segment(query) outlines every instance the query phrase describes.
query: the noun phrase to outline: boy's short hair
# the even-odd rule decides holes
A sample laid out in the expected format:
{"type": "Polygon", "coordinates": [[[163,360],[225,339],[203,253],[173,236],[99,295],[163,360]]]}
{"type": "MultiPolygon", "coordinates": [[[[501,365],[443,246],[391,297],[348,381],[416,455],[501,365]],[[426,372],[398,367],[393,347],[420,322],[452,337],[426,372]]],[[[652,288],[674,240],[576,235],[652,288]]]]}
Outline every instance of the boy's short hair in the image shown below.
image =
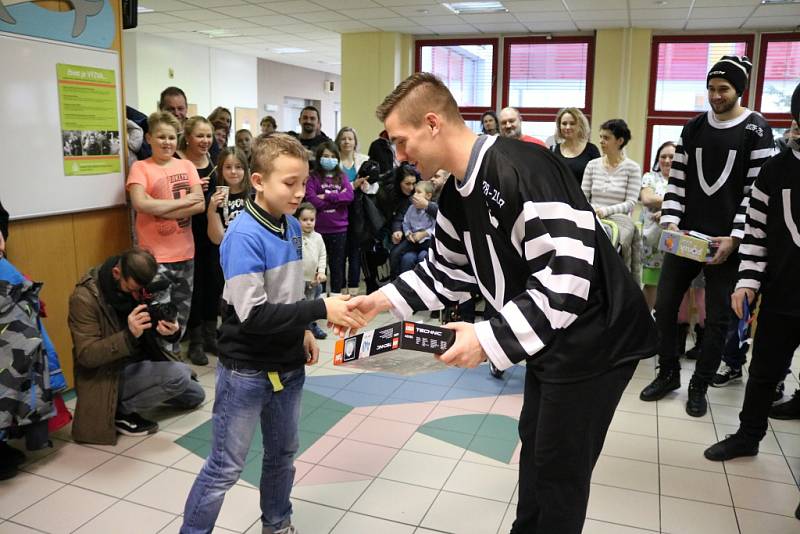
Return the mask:
{"type": "Polygon", "coordinates": [[[271,116],[267,115],[267,116],[263,117],[260,122],[260,126],[262,126],[266,123],[268,123],[274,128],[272,129],[277,129],[277,124],[275,118],[271,116]]]}
{"type": "Polygon", "coordinates": [[[151,133],[155,131],[156,127],[160,124],[165,124],[173,127],[177,133],[181,130],[179,121],[175,117],[174,115],[168,112],[158,111],[149,115],[147,122],[148,126],[148,132],[151,133]]]}
{"type": "Polygon", "coordinates": [[[430,112],[435,112],[455,122],[463,122],[456,102],[450,91],[438,77],[431,73],[419,72],[408,77],[393,90],[376,109],[376,117],[382,122],[394,111],[401,113],[402,121],[416,127],[421,125],[426,114],[430,112]]]}
{"type": "Polygon", "coordinates": [[[299,205],[299,206],[295,213],[295,217],[299,218],[301,216],[302,212],[307,210],[316,213],[316,209],[314,205],[309,202],[304,202],[299,205]]]}
{"type": "Polygon", "coordinates": [[[273,170],[273,163],[279,156],[284,155],[296,158],[306,162],[308,161],[308,154],[306,150],[297,139],[286,134],[272,134],[268,136],[260,136],[254,140],[252,147],[251,160],[251,172],[265,175],[269,175],[273,170]]]}
{"type": "Polygon", "coordinates": [[[134,247],[121,253],[119,257],[119,263],[121,274],[124,279],[131,279],[139,285],[143,287],[147,286],[157,274],[158,264],[153,255],[148,251],[138,247],[134,247]]]}
{"type": "Polygon", "coordinates": [[[434,187],[432,183],[428,181],[418,181],[415,185],[415,190],[420,190],[425,193],[429,194],[433,194],[434,190],[434,187]]]}

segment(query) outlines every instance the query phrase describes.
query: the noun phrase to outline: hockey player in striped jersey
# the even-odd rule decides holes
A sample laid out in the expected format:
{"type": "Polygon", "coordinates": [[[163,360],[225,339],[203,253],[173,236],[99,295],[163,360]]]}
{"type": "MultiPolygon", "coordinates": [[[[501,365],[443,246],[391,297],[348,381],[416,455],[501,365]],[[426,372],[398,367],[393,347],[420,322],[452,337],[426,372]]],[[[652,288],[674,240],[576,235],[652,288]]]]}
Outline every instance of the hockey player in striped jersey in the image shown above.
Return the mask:
{"type": "Polygon", "coordinates": [[[770,126],[761,115],[741,106],[739,99],[746,86],[752,64],[746,57],[724,56],[710,68],[707,78],[708,100],[712,109],[691,119],[684,127],[677,145],[670,174],[668,189],[662,205],[661,225],[672,230],[695,231],[711,237],[716,251],[711,261],[703,263],[670,254],[665,256],[656,299],[656,321],[659,333],[659,371],[654,381],[642,390],[640,398],[645,401],[659,400],[671,391],[680,388],[680,365],[676,352],[677,316],[682,297],[695,277],[702,271],[705,276],[706,322],[705,333],[693,376],[689,383],[686,413],[699,418],[707,412],[706,392],[720,363],[727,326],[731,317],[730,298],[738,264],[737,247],[744,234],[745,215],[749,200],[751,186],[761,166],[773,153],[773,140],[770,126]]]}
{"type": "MultiPolygon", "coordinates": [[[[740,251],[741,261],[736,289],[732,296],[732,306],[736,314],[741,317],[745,299],[753,308],[757,293],[761,295],[761,302],[744,402],[739,416],[740,424],[738,431],[704,451],[707,459],[719,461],[758,454],[759,442],[765,437],[775,386],[782,380],[795,352],[800,345],[800,300],[800,278],[797,271],[800,266],[800,157],[800,144],[796,139],[791,141],[789,147],[764,165],[753,187],[751,199],[747,213],[746,232],[740,251]]],[[[800,115],[800,84],[794,91],[791,108],[793,118],[797,120],[800,115]]],[[[790,403],[800,401],[800,393],[796,392],[790,403]]]]}
{"type": "Polygon", "coordinates": [[[580,534],[584,522],[592,472],[615,409],[638,361],[655,353],[655,328],[641,293],[608,240],[569,169],[546,148],[498,136],[476,136],[465,124],[451,93],[434,74],[416,73],[401,83],[377,110],[396,148],[398,157],[415,164],[423,177],[430,177],[439,167],[452,170],[439,198],[439,212],[428,258],[377,292],[351,300],[348,306],[370,319],[386,309],[403,318],[421,310],[436,310],[471,298],[471,292],[480,292],[499,314],[486,322],[447,324],[456,331],[455,345],[438,358],[452,367],[474,367],[489,359],[499,370],[526,361],[526,381],[519,430],[522,443],[517,517],[511,532],[580,534]]]}

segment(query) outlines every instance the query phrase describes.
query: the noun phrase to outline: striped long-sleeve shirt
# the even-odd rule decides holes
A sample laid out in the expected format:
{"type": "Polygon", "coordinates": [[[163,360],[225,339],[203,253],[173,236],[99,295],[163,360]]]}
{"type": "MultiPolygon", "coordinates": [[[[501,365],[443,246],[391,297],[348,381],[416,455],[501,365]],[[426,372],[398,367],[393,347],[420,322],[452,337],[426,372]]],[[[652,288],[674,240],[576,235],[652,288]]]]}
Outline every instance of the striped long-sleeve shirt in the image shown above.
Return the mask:
{"type": "Polygon", "coordinates": [[[584,193],[589,202],[602,218],[615,214],[630,214],[637,202],[640,194],[642,177],[641,167],[631,159],[626,158],[611,171],[603,163],[603,157],[589,161],[585,169],[581,186],[584,193]]]}
{"type": "Polygon", "coordinates": [[[697,116],[689,121],[683,128],[672,165],[667,193],[662,204],[661,225],[674,223],[683,230],[694,230],[712,236],[730,236],[740,239],[744,238],[744,227],[751,186],[761,167],[774,153],[773,139],[770,126],[760,114],[747,110],[738,117],[724,122],[717,120],[712,111],[697,116]]]}
{"type": "Polygon", "coordinates": [[[764,305],[772,311],[800,316],[800,277],[797,272],[800,262],[800,183],[800,152],[788,148],[764,164],[752,190],[747,216],[744,240],[739,250],[741,260],[736,288],[751,288],[764,294],[764,305]]]}
{"type": "Polygon", "coordinates": [[[547,150],[507,138],[483,136],[476,141],[465,179],[458,186],[451,176],[441,193],[435,231],[427,260],[382,289],[399,317],[407,317],[415,311],[440,309],[449,303],[468,301],[471,292],[479,292],[500,313],[490,320],[476,324],[475,332],[486,354],[500,370],[524,359],[543,381],[568,382],[595,376],[623,362],[648,357],[655,352],[655,329],[640,292],[609,242],[569,169],[547,150]]]}

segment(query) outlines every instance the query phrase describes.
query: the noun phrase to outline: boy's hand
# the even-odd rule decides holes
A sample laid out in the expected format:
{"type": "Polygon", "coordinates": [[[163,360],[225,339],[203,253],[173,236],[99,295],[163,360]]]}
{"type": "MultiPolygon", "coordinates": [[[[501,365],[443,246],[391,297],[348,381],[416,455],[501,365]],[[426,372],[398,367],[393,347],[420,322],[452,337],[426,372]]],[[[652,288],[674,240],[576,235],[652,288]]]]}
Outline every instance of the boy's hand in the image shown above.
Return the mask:
{"type": "Polygon", "coordinates": [[[406,238],[409,242],[414,243],[416,242],[415,238],[415,234],[411,232],[409,232],[406,236],[406,238]]]}
{"type": "Polygon", "coordinates": [[[360,328],[374,319],[379,313],[391,309],[391,304],[387,297],[379,291],[375,291],[369,295],[355,297],[351,299],[346,304],[351,313],[357,314],[363,320],[363,324],[355,328],[333,321],[329,321],[329,326],[332,327],[334,334],[340,337],[344,337],[355,334],[360,328]]]}
{"type": "Polygon", "coordinates": [[[304,341],[303,343],[306,356],[306,365],[310,366],[315,364],[318,362],[319,352],[319,348],[315,339],[311,331],[306,330],[304,334],[304,341]]]}
{"type": "Polygon", "coordinates": [[[420,243],[425,239],[428,237],[428,233],[424,229],[413,234],[414,240],[414,242],[419,243],[420,243]]]}
{"type": "Polygon", "coordinates": [[[731,297],[731,306],[734,312],[739,319],[743,318],[744,308],[744,300],[746,298],[751,310],[754,303],[756,295],[754,290],[750,288],[740,288],[735,290],[731,297]]]}
{"type": "Polygon", "coordinates": [[[391,237],[392,241],[394,244],[398,244],[403,239],[403,235],[402,231],[394,231],[391,237]]]}
{"type": "Polygon", "coordinates": [[[463,322],[453,322],[443,326],[456,332],[455,343],[443,354],[435,357],[447,365],[462,368],[472,368],[476,367],[481,363],[487,360],[486,354],[479,342],[475,333],[474,324],[463,322]]]}
{"type": "Polygon", "coordinates": [[[330,324],[339,325],[351,331],[356,331],[365,325],[367,321],[364,318],[363,314],[358,310],[351,310],[346,303],[350,299],[350,295],[337,295],[339,296],[329,297],[324,299],[327,312],[327,319],[330,324]]]}

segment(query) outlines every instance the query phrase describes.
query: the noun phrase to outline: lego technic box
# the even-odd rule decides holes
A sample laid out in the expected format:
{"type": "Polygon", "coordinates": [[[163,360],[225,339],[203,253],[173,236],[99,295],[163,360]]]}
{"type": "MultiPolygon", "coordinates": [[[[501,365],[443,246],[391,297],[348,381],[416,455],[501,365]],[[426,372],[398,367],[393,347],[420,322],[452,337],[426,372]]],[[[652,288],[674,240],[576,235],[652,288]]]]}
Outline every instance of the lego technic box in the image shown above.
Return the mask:
{"type": "Polygon", "coordinates": [[[337,340],[334,352],[334,364],[339,365],[401,349],[413,350],[438,354],[444,353],[453,344],[455,337],[455,332],[449,329],[438,326],[407,321],[394,323],[349,337],[337,340]]]}

